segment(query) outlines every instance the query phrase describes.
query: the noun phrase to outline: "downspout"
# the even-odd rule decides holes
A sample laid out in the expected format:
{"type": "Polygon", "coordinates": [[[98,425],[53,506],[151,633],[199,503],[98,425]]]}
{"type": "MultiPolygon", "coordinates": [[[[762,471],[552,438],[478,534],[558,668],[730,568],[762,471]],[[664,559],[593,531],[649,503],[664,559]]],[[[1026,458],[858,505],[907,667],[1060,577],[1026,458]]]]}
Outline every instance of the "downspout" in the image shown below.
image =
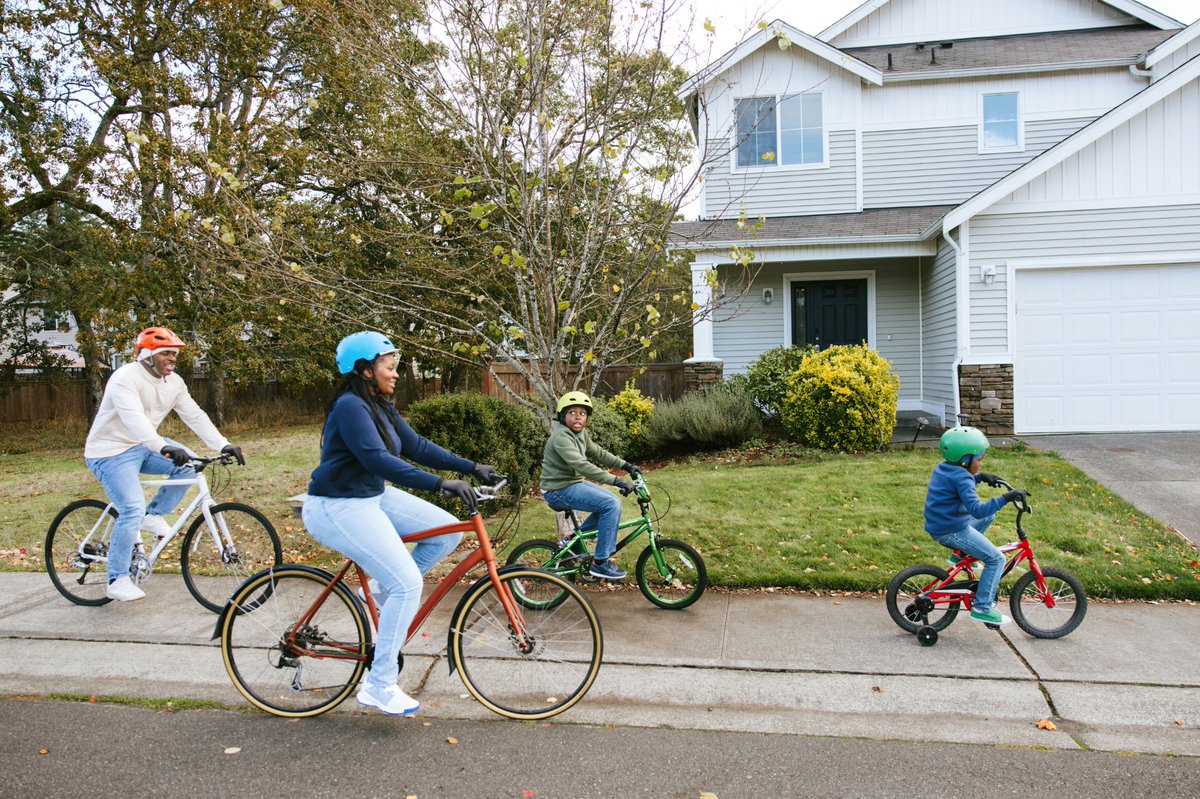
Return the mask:
{"type": "Polygon", "coordinates": [[[1138,67],[1137,64],[1132,64],[1128,67],[1131,74],[1137,77],[1143,77],[1153,79],[1154,71],[1149,69],[1143,69],[1138,67]]]}
{"type": "Polygon", "coordinates": [[[956,286],[956,349],[951,371],[953,388],[955,421],[957,425],[961,412],[961,403],[959,377],[959,368],[962,362],[965,349],[964,343],[966,331],[963,322],[964,317],[963,298],[966,279],[966,270],[960,267],[966,259],[966,251],[955,240],[951,234],[950,230],[943,227],[943,235],[954,251],[956,256],[955,280],[956,286]]]}

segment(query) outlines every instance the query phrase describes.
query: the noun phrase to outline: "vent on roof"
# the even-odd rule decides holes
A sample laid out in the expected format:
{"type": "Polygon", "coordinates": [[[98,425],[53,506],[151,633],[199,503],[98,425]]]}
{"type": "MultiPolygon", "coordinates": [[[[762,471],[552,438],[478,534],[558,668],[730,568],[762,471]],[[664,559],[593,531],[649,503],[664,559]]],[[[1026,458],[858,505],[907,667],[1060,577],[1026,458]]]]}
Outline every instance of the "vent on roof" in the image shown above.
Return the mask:
{"type": "Polygon", "coordinates": [[[887,55],[887,70],[892,72],[893,68],[893,57],[890,51],[887,55]]]}

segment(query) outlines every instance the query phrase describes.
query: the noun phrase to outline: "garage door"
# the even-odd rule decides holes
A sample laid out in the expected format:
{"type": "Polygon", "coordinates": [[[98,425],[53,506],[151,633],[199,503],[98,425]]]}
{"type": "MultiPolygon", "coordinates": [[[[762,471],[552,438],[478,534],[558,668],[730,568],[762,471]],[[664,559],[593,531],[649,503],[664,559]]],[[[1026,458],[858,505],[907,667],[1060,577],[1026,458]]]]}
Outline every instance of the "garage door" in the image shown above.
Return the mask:
{"type": "Polygon", "coordinates": [[[1017,433],[1200,429],[1200,264],[1042,270],[1019,270],[1015,276],[1016,298],[1014,384],[1014,422],[1017,433]]]}

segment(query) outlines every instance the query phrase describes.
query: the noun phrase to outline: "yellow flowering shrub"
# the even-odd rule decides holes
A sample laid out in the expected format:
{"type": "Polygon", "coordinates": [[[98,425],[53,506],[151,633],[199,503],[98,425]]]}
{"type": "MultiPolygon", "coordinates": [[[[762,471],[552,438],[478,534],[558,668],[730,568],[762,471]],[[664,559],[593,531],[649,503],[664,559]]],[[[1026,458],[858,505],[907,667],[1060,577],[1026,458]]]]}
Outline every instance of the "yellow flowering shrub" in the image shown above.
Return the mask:
{"type": "Polygon", "coordinates": [[[836,346],[806,355],[799,368],[787,378],[788,389],[781,404],[781,422],[789,435],[813,447],[852,452],[874,451],[889,443],[894,429],[899,386],[899,381],[884,358],[866,344],[854,346],[836,346]]]}
{"type": "Polygon", "coordinates": [[[654,412],[655,403],[653,399],[645,396],[629,380],[621,392],[608,400],[608,407],[624,419],[628,431],[631,437],[636,437],[640,436],[644,426],[654,412]]]}

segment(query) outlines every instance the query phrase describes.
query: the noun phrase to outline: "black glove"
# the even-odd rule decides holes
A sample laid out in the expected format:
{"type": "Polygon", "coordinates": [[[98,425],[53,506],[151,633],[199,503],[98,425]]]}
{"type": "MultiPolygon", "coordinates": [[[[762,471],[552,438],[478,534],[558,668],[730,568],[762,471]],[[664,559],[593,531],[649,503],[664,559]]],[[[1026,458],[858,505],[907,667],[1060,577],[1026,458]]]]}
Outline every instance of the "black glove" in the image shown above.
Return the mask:
{"type": "Polygon", "coordinates": [[[620,479],[616,479],[613,485],[618,489],[622,496],[626,496],[635,491],[635,487],[633,483],[620,479]]]}
{"type": "Polygon", "coordinates": [[[640,468],[627,461],[622,464],[621,468],[625,471],[634,479],[639,479],[643,476],[640,468]]]}
{"type": "Polygon", "coordinates": [[[220,450],[222,455],[232,455],[240,466],[245,466],[245,460],[241,448],[232,444],[228,444],[220,450]]]}
{"type": "Polygon", "coordinates": [[[982,482],[992,487],[997,487],[999,484],[1000,478],[994,474],[984,473],[978,473],[979,482],[982,482]]]}
{"type": "Polygon", "coordinates": [[[1021,489],[1015,489],[1005,493],[1003,497],[1006,502],[1011,503],[1022,501],[1029,496],[1029,492],[1021,489]]]}
{"type": "Polygon", "coordinates": [[[494,485],[502,477],[493,466],[478,463],[473,466],[472,473],[479,481],[487,485],[494,485]]]}
{"type": "Polygon", "coordinates": [[[184,448],[168,445],[159,450],[161,454],[171,460],[176,467],[181,467],[187,465],[190,459],[189,453],[184,448]]]}
{"type": "Polygon", "coordinates": [[[457,497],[464,505],[468,510],[475,510],[475,495],[473,487],[465,481],[461,480],[450,480],[442,479],[436,488],[445,496],[450,497],[457,497]]]}

